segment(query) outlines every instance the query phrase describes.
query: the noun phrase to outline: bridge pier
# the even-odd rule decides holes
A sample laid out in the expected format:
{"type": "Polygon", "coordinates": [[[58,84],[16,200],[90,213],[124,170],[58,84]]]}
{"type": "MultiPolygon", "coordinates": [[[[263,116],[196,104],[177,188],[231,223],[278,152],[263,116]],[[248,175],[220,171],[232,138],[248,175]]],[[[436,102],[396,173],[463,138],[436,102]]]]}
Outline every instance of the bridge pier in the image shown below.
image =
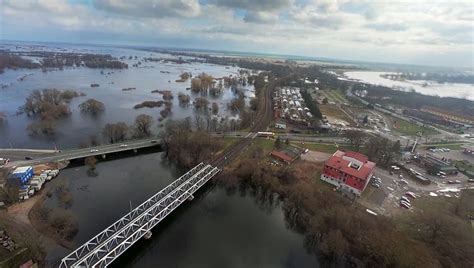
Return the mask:
{"type": "Polygon", "coordinates": [[[192,201],[194,198],[194,196],[192,194],[188,196],[190,197],[187,198],[188,201],[192,201]]]}
{"type": "Polygon", "coordinates": [[[102,154],[102,158],[105,159],[106,159],[106,154],[102,154]]]}
{"type": "Polygon", "coordinates": [[[133,152],[136,153],[139,151],[137,149],[133,149],[133,152]]]}

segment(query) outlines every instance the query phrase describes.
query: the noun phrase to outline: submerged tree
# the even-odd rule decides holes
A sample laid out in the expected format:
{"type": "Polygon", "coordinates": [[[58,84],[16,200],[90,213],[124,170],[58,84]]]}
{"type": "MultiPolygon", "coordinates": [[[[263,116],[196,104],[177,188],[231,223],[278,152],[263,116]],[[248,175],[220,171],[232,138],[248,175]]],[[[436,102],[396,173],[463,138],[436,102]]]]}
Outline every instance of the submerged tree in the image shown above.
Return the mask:
{"type": "Polygon", "coordinates": [[[80,104],[79,107],[82,113],[89,113],[93,115],[97,115],[99,113],[104,111],[105,110],[105,106],[104,103],[101,102],[94,99],[88,99],[88,100],[80,104]]]}

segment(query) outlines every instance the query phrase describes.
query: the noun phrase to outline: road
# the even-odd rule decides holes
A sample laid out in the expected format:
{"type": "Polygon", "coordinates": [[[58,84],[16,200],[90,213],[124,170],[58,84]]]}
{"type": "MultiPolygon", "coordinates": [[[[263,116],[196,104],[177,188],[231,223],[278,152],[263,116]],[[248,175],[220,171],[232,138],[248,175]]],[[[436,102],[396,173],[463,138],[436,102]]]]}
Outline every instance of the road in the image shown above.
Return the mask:
{"type": "MultiPolygon", "coordinates": [[[[156,146],[158,146],[161,144],[155,139],[144,139],[142,140],[137,140],[127,141],[120,143],[103,145],[99,146],[80,149],[67,150],[57,151],[57,152],[44,157],[40,157],[35,159],[28,160],[10,161],[9,166],[17,165],[15,166],[24,165],[33,165],[43,163],[52,162],[65,161],[93,156],[99,156],[108,154],[113,153],[126,151],[156,146]]],[[[0,153],[9,152],[13,152],[9,149],[4,150],[2,149],[0,153]]],[[[15,150],[16,157],[20,152],[20,150],[15,150]]],[[[26,150],[25,153],[29,153],[32,151],[26,150]]],[[[8,157],[8,155],[6,154],[3,156],[8,157]]]]}

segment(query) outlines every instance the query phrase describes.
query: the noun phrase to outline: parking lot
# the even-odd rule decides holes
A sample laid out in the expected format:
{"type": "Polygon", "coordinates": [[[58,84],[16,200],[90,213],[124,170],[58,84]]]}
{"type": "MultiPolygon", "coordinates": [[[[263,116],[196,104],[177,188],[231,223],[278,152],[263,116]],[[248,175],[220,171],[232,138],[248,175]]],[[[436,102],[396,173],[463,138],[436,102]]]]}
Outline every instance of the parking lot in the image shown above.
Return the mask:
{"type": "MultiPolygon", "coordinates": [[[[408,191],[415,193],[418,196],[430,196],[434,197],[439,196],[443,196],[455,198],[459,198],[460,194],[460,188],[469,187],[474,187],[474,183],[468,183],[466,177],[461,184],[450,184],[444,183],[442,179],[434,177],[434,182],[428,185],[426,185],[419,183],[408,176],[407,172],[400,170],[394,171],[392,176],[388,170],[377,167],[373,175],[381,179],[380,189],[372,186],[372,180],[368,185],[362,196],[359,200],[361,204],[375,212],[381,214],[391,217],[403,212],[407,210],[400,207],[400,198],[405,195],[408,191]],[[403,177],[403,178],[407,183],[401,182],[400,173],[403,177]]],[[[417,171],[421,171],[422,169],[415,166],[417,171]]]]}

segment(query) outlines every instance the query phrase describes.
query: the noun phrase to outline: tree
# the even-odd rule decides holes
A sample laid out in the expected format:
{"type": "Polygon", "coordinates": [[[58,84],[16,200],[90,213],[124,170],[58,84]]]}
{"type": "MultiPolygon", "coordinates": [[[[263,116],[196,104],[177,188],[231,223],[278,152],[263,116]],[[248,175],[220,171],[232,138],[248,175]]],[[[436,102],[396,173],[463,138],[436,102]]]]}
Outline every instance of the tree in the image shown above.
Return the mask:
{"type": "MultiPolygon", "coordinates": [[[[5,187],[0,187],[0,200],[3,201],[8,204],[12,204],[18,202],[19,200],[19,188],[17,185],[11,184],[7,182],[4,186],[5,187]]],[[[5,174],[5,180],[6,178],[6,170],[2,169],[1,168],[0,172],[5,174]]]]}
{"type": "Polygon", "coordinates": [[[150,116],[145,114],[141,114],[136,117],[134,127],[133,126],[134,137],[139,138],[146,138],[151,136],[152,135],[151,128],[153,122],[153,118],[150,116]]]}
{"type": "Polygon", "coordinates": [[[281,141],[279,136],[278,136],[274,143],[274,147],[277,149],[281,149],[282,146],[281,141]]]}
{"type": "Polygon", "coordinates": [[[322,240],[321,248],[322,252],[329,256],[330,258],[334,259],[338,259],[342,258],[347,251],[349,247],[349,243],[348,242],[344,237],[341,231],[339,230],[331,230],[326,234],[325,239],[322,240]]]}
{"type": "Polygon", "coordinates": [[[79,107],[82,113],[89,113],[93,115],[97,115],[99,113],[104,111],[105,110],[105,106],[104,103],[101,102],[94,99],[88,99],[88,100],[80,104],[79,107]]]}
{"type": "Polygon", "coordinates": [[[347,130],[346,132],[346,136],[350,141],[352,146],[353,145],[357,151],[360,147],[365,141],[367,136],[364,132],[356,130],[347,130]]]}
{"type": "Polygon", "coordinates": [[[324,97],[322,101],[323,104],[328,104],[328,98],[326,97],[324,97]]]}
{"type": "Polygon", "coordinates": [[[129,128],[128,127],[126,123],[122,122],[119,122],[114,124],[110,124],[110,123],[105,125],[102,131],[102,134],[110,143],[114,143],[123,141],[127,139],[127,133],[129,128]]]}

